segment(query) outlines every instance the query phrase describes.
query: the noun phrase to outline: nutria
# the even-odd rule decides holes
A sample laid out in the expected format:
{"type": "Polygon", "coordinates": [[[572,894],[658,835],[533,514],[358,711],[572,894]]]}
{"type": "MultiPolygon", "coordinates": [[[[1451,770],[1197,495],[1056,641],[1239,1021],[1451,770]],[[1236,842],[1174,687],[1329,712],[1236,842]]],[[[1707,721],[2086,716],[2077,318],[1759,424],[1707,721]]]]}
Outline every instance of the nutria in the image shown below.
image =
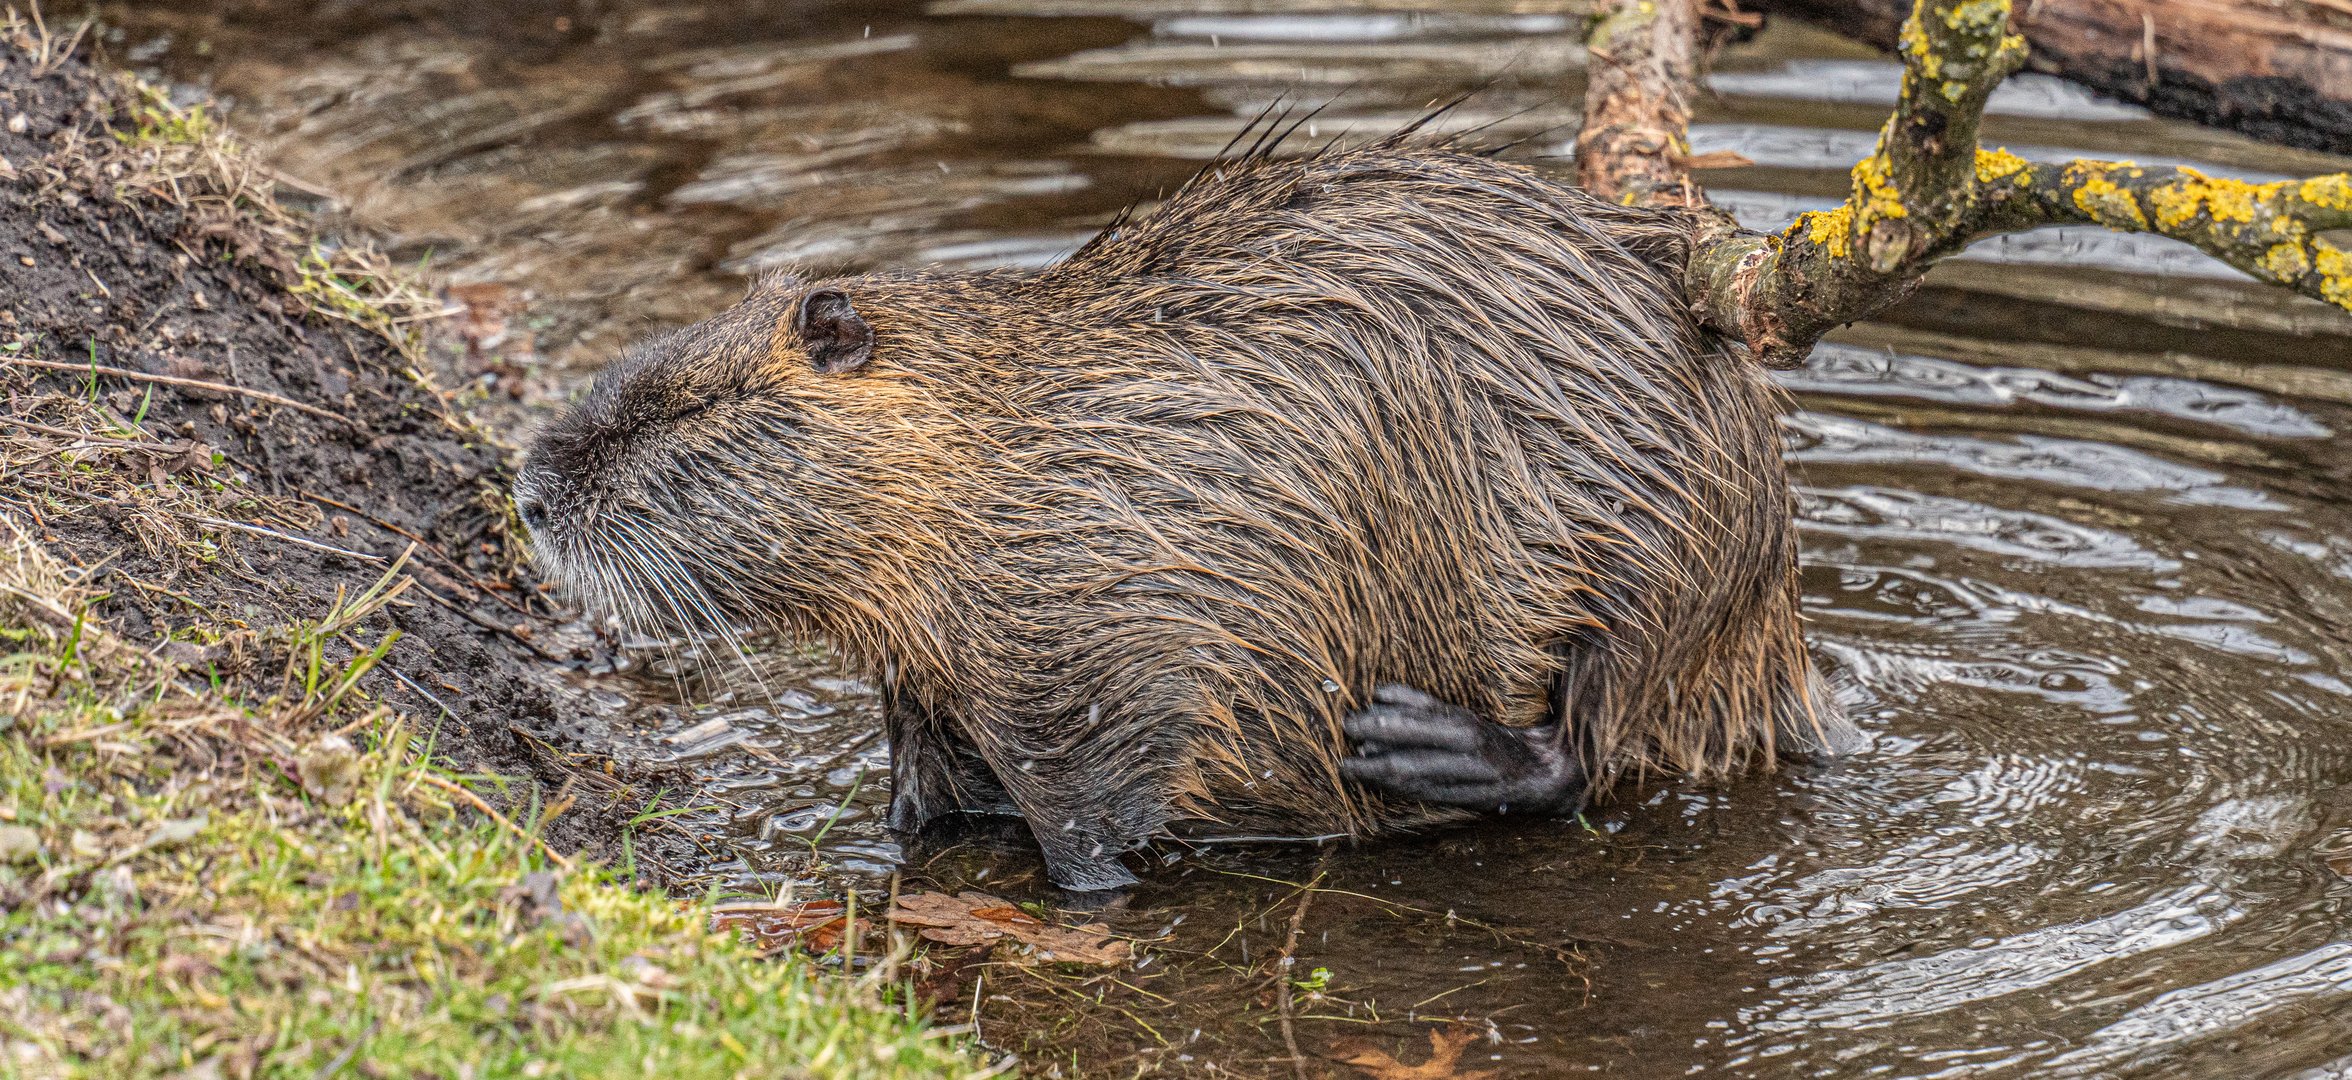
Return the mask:
{"type": "Polygon", "coordinates": [[[621,614],[676,627],[754,626],[826,639],[881,686],[894,766],[891,827],[910,830],[951,811],[1017,812],[1027,819],[1057,885],[1082,891],[1132,882],[1116,856],[1175,826],[1361,834],[1478,813],[1561,813],[1631,768],[1721,774],[1841,723],[1801,641],[1791,501],[1774,418],[1781,400],[1758,368],[1716,347],[1693,322],[1677,285],[1688,222],[1675,214],[1609,205],[1512,163],[1400,139],[1282,161],[1260,153],[1211,166],[1146,218],[1116,222],[1066,261],[1040,272],[889,272],[821,281],[767,280],[729,312],[636,346],[539,440],[517,486],[517,504],[551,573],[621,614]]]}

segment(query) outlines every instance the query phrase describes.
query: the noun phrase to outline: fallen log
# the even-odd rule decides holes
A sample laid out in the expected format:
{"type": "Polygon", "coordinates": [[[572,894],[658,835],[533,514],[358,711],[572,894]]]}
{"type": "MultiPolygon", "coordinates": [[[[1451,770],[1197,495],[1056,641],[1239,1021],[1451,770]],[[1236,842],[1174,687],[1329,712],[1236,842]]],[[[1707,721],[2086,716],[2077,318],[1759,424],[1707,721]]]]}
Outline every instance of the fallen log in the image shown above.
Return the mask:
{"type": "MultiPolygon", "coordinates": [[[[2059,76],[2109,96],[2144,105],[2160,115],[2201,122],[2283,145],[2352,154],[2352,0],[2033,0],[2019,9],[2013,26],[2031,48],[2025,69],[2059,76]]],[[[1744,6],[1801,19],[1892,52],[1911,6],[1908,0],[1749,0],[1744,6]]]]}

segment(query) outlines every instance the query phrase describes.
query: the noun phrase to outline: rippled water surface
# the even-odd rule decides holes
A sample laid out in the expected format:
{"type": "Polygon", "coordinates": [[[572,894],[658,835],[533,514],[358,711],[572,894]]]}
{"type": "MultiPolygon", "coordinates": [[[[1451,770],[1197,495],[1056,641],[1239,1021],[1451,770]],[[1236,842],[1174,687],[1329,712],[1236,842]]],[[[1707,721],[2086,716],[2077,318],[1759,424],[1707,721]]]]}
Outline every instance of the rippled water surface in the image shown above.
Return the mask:
{"type": "MultiPolygon", "coordinates": [[[[1652,783],[1578,824],[1480,828],[1378,846],[1180,851],[1105,917],[1152,943],[1140,968],[1016,994],[968,979],[941,1009],[1039,1070],[1290,1075],[1351,1072],[1327,1059],[1365,1041],[1416,1062],[1432,1022],[1459,1019],[1485,1035],[1461,1064],[1503,1075],[2343,1077],[2352,1065],[2352,318],[2257,287],[2191,250],[2163,241],[2060,229],[1980,246],[1883,319],[1842,332],[1788,379],[1814,642],[1853,690],[1875,746],[1843,763],[1713,787],[1652,783]],[[1269,990],[1284,946],[1329,983],[1295,1008],[1287,1042],[1269,990]]],[[[1165,192],[1277,96],[1324,104],[1318,134],[1379,133],[1468,88],[1484,88],[1446,121],[1557,155],[1570,139],[1584,61],[1569,18],[1514,0],[1338,14],[1319,1],[942,0],[939,4],[220,2],[110,8],[118,55],[219,95],[280,168],[462,281],[501,282],[533,297],[531,384],[564,387],[635,334],[723,307],[760,268],[1041,265],[1070,250],[1120,206],[1165,192]]],[[[1045,896],[1024,848],[987,839],[904,853],[875,824],[886,760],[869,691],[802,657],[720,701],[673,708],[658,670],[608,677],[594,695],[626,737],[700,782],[705,810],[665,823],[695,832],[722,883],[763,891],[825,869],[875,883],[901,862],[924,882],[1045,896]]],[[[1833,200],[1893,94],[1895,68],[1830,38],[1781,26],[1721,57],[1693,144],[1757,163],[1703,179],[1752,225],[1833,200]]],[[[2257,178],[2341,169],[2352,163],[2255,145],[2023,78],[1996,98],[1987,136],[2032,156],[2126,156],[2257,178]]]]}

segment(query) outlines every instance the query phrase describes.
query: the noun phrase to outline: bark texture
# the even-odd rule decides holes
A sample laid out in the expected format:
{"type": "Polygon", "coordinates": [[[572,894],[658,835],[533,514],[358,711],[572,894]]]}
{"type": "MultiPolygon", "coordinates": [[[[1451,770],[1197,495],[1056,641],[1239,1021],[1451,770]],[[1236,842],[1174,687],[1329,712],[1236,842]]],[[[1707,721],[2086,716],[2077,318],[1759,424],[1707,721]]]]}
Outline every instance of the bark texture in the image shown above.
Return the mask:
{"type": "MultiPolygon", "coordinates": [[[[2032,48],[2028,69],[2060,76],[2113,97],[2142,104],[2162,115],[2216,125],[2280,144],[2352,154],[2352,0],[2036,0],[2019,13],[2015,26],[2032,48]]],[[[1751,6],[1801,18],[1846,36],[1893,49],[1910,8],[1909,0],[1751,0],[1751,6]]]]}
{"type": "Polygon", "coordinates": [[[1610,200],[1644,204],[1689,205],[1703,200],[1688,180],[1688,131],[1698,35],[1696,0],[1641,0],[1614,8],[1597,21],[1586,39],[1590,61],[1584,123],[1575,142],[1579,186],[1610,200]]]}

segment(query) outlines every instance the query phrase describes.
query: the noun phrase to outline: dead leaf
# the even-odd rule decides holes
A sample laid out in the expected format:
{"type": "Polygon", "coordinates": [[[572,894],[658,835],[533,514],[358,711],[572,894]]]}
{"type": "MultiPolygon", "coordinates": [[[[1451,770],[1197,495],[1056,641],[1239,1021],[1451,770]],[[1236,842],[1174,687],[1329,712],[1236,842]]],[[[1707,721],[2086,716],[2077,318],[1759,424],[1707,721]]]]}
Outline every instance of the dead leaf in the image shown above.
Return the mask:
{"type": "MultiPolygon", "coordinates": [[[[459,308],[454,325],[455,331],[473,353],[488,352],[508,343],[510,335],[509,318],[523,310],[525,297],[522,291],[494,281],[451,285],[445,291],[447,299],[459,308]]],[[[513,351],[530,352],[531,347],[526,334],[513,351]]]]}
{"type": "Polygon", "coordinates": [[[185,474],[193,472],[210,473],[213,468],[213,449],[199,440],[185,440],[184,448],[174,453],[169,460],[169,471],[174,474],[185,474]]]}
{"type": "Polygon", "coordinates": [[[847,931],[846,906],[838,900],[818,900],[784,904],[726,905],[712,915],[713,930],[740,930],[750,944],[766,953],[796,945],[813,953],[827,952],[839,947],[847,931]]]}
{"type": "Polygon", "coordinates": [[[44,852],[39,834],[31,828],[13,825],[0,826],[0,863],[13,864],[34,862],[44,852]]]}
{"type": "MultiPolygon", "coordinates": [[[[1458,1071],[1457,1063],[1465,1049],[1480,1039],[1479,1033],[1464,1027],[1432,1028],[1428,1033],[1432,1051],[1428,1059],[1419,1065],[1407,1066],[1383,1049],[1368,1044],[1354,1043],[1338,1060],[1353,1066],[1372,1080],[1483,1080],[1494,1075],[1494,1070],[1458,1071]]],[[[1342,1047],[1335,1045],[1334,1052],[1340,1052],[1342,1047]]]]}
{"type": "Polygon", "coordinates": [[[208,813],[201,812],[192,817],[166,820],[154,827],[145,838],[136,844],[116,852],[107,862],[109,866],[151,852],[180,846],[200,835],[208,822],[208,813]]]}
{"type": "Polygon", "coordinates": [[[1712,151],[1686,157],[1682,163],[1689,170],[1715,170],[1751,167],[1755,164],[1753,160],[1733,151],[1712,151]]]}
{"type": "Polygon", "coordinates": [[[330,732],[319,739],[295,761],[296,773],[302,787],[327,806],[338,807],[348,804],[355,793],[360,777],[360,761],[356,749],[348,739],[330,732]]]}
{"type": "Polygon", "coordinates": [[[942,893],[918,893],[901,896],[891,914],[897,924],[918,928],[922,939],[945,945],[964,946],[985,944],[1008,937],[1031,948],[1037,961],[1108,966],[1126,963],[1134,955],[1128,942],[1114,938],[1100,925],[1068,926],[1044,921],[1001,899],[975,892],[965,892],[952,896],[942,893]]]}
{"type": "MultiPolygon", "coordinates": [[[[163,355],[164,374],[175,378],[194,380],[201,382],[216,382],[219,377],[212,367],[199,358],[190,357],[176,352],[169,352],[163,355]]],[[[217,391],[183,386],[178,390],[183,395],[204,401],[219,401],[225,396],[217,391]]]]}

